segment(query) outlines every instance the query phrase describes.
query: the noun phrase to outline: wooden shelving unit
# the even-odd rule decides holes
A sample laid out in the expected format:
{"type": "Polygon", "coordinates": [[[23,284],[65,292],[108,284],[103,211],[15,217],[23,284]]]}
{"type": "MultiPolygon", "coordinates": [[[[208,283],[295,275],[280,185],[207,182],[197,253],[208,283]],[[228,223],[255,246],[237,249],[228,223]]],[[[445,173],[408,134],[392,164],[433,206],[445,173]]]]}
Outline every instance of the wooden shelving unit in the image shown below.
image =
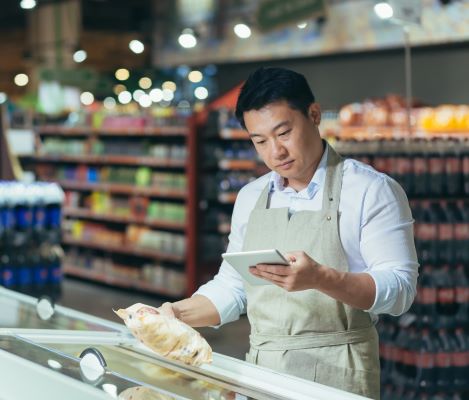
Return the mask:
{"type": "Polygon", "coordinates": [[[67,264],[64,264],[63,269],[64,273],[68,275],[99,282],[114,286],[142,291],[170,297],[180,297],[184,295],[184,293],[175,293],[162,286],[158,286],[150,284],[143,280],[135,280],[103,273],[88,269],[67,264]]]}
{"type": "MultiPolygon", "coordinates": [[[[79,205],[64,207],[63,218],[103,225],[107,229],[124,233],[128,225],[179,235],[185,235],[186,250],[184,255],[167,253],[154,248],[150,249],[141,247],[137,244],[121,243],[86,239],[68,234],[64,235],[62,241],[66,251],[73,249],[79,252],[86,250],[103,254],[114,262],[114,257],[128,259],[135,257],[134,265],[168,263],[186,274],[186,293],[177,293],[167,287],[120,276],[109,276],[91,269],[79,267],[68,259],[64,269],[66,274],[115,286],[135,289],[168,296],[179,297],[191,295],[201,283],[204,270],[197,269],[196,220],[197,204],[197,169],[196,162],[197,140],[194,122],[190,118],[185,124],[136,128],[111,128],[67,127],[54,125],[42,126],[36,130],[36,153],[30,160],[36,167],[38,178],[42,180],[57,181],[66,192],[71,191],[81,199],[79,205]],[[80,176],[80,180],[64,179],[53,179],[49,176],[41,177],[41,171],[48,170],[47,174],[59,168],[84,168],[91,166],[99,170],[104,167],[121,168],[151,168],[153,172],[173,174],[185,174],[187,183],[185,190],[167,189],[153,185],[145,186],[134,184],[93,181],[88,181],[89,176],[80,176]],[[137,217],[131,213],[125,216],[114,213],[112,208],[104,213],[96,213],[82,200],[92,192],[107,193],[112,197],[116,196],[140,199],[146,199],[148,204],[153,201],[168,204],[178,204],[185,207],[186,220],[182,222],[174,220],[152,219],[148,217],[137,217]],[[88,154],[96,140],[112,141],[114,137],[113,144],[131,138],[135,141],[142,140],[153,145],[185,146],[187,156],[185,160],[166,158],[158,158],[147,155],[103,154],[88,154]],[[85,154],[49,154],[44,152],[42,142],[49,138],[66,141],[74,138],[85,141],[85,154]]],[[[119,260],[116,265],[122,265],[119,260]]]]}
{"type": "Polygon", "coordinates": [[[80,191],[96,191],[127,195],[138,195],[154,197],[162,197],[172,199],[179,199],[184,200],[187,196],[187,192],[171,190],[163,190],[150,187],[144,187],[130,184],[106,183],[93,183],[70,180],[60,180],[56,181],[65,189],[68,189],[80,191]]]}
{"type": "Polygon", "coordinates": [[[76,239],[71,237],[65,236],[62,241],[65,244],[101,250],[105,252],[110,252],[149,258],[161,261],[169,261],[177,263],[182,263],[186,260],[184,256],[161,252],[149,249],[137,247],[132,245],[122,244],[114,244],[92,240],[88,240],[76,239]]]}
{"type": "Polygon", "coordinates": [[[146,218],[140,218],[128,216],[118,216],[111,214],[96,213],[87,209],[81,208],[74,208],[68,207],[63,210],[63,215],[66,217],[72,217],[92,220],[126,224],[135,224],[148,226],[153,228],[178,231],[185,231],[186,227],[186,224],[173,222],[162,220],[157,220],[146,218]]]}
{"type": "Polygon", "coordinates": [[[39,128],[36,133],[42,136],[44,135],[61,136],[131,136],[135,137],[140,136],[144,137],[151,136],[187,136],[189,132],[186,126],[168,126],[133,128],[103,128],[81,127],[68,127],[53,125],[47,125],[39,128]]]}
{"type": "Polygon", "coordinates": [[[148,156],[107,155],[91,155],[87,154],[77,155],[63,155],[41,154],[32,157],[35,161],[62,163],[71,163],[92,164],[107,165],[111,164],[116,165],[129,165],[155,167],[168,168],[177,168],[186,169],[186,161],[167,159],[158,159],[148,156]]]}

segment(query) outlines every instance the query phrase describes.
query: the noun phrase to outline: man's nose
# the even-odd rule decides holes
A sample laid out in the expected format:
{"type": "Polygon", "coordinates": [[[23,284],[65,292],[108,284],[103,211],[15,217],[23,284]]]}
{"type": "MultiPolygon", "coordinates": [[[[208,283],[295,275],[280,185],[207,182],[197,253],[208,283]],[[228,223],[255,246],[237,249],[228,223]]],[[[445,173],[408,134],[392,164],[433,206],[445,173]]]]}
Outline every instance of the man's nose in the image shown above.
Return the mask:
{"type": "Polygon", "coordinates": [[[287,153],[286,149],[281,143],[277,141],[273,141],[272,148],[272,154],[274,158],[280,159],[284,158],[287,153]]]}

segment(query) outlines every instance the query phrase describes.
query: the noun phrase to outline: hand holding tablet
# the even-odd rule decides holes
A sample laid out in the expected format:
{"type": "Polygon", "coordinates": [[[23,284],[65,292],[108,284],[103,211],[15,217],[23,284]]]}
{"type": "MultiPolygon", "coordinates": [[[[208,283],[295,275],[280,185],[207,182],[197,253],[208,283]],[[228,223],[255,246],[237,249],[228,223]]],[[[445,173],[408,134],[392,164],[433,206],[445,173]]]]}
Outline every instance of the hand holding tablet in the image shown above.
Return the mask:
{"type": "Polygon", "coordinates": [[[263,250],[229,253],[223,253],[222,258],[228,262],[250,285],[272,285],[272,282],[255,276],[249,272],[249,268],[258,264],[289,265],[289,261],[277,249],[271,249],[267,250],[263,250]]]}

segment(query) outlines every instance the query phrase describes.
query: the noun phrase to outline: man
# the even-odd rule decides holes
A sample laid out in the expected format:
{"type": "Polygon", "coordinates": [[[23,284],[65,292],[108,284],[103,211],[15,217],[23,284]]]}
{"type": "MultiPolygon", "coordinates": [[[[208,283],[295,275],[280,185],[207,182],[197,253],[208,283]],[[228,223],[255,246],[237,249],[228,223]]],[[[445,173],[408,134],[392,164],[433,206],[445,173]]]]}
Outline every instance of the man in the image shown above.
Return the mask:
{"type": "Polygon", "coordinates": [[[303,75],[281,68],[261,68],[252,74],[241,89],[236,108],[236,116],[249,135],[259,155],[272,172],[248,184],[240,191],[234,207],[228,252],[276,248],[288,256],[290,266],[258,265],[250,269],[252,274],[270,281],[275,285],[250,286],[224,261],[216,277],[199,289],[192,298],[161,306],[163,311],[174,315],[192,326],[217,326],[237,319],[246,309],[251,326],[250,345],[247,361],[372,398],[379,398],[379,367],[378,338],[374,324],[379,313],[401,314],[409,308],[415,295],[418,264],[413,239],[411,212],[404,192],[394,180],[364,164],[350,159],[344,160],[325,142],[321,140],[318,128],[321,118],[320,108],[303,75]]]}

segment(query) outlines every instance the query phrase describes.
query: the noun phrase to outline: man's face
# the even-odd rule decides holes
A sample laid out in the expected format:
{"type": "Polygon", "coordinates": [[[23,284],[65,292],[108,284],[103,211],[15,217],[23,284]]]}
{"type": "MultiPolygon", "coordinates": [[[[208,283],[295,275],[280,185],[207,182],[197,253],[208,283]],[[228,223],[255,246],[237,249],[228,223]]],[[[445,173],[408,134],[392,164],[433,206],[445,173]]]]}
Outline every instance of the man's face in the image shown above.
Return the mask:
{"type": "Polygon", "coordinates": [[[288,180],[288,184],[297,190],[307,186],[323,153],[318,127],[320,120],[320,109],[317,103],[311,104],[307,117],[300,111],[291,108],[286,101],[282,101],[270,104],[258,110],[251,110],[244,113],[244,120],[246,128],[257,151],[264,162],[269,168],[288,180]]]}

